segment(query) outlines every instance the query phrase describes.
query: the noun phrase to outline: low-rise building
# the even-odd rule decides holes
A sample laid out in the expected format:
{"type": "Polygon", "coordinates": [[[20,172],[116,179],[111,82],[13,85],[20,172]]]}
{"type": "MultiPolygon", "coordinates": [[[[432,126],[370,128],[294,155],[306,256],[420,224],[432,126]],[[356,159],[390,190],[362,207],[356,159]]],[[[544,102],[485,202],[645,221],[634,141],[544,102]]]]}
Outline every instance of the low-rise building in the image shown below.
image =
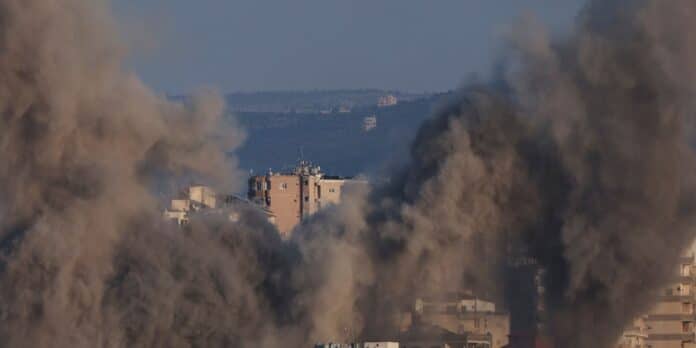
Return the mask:
{"type": "Polygon", "coordinates": [[[674,274],[674,281],[663,289],[657,302],[649,312],[636,319],[624,332],[616,346],[620,348],[673,348],[696,347],[696,278],[695,249],[693,245],[681,258],[680,263],[674,274]]]}
{"type": "Polygon", "coordinates": [[[362,348],[362,345],[358,343],[320,343],[313,346],[316,348],[362,348]]]}
{"type": "Polygon", "coordinates": [[[457,333],[435,325],[422,324],[414,327],[405,332],[401,333],[399,341],[400,347],[405,348],[492,348],[492,336],[489,334],[463,333],[457,333]]]}
{"type": "Polygon", "coordinates": [[[694,252],[690,252],[682,257],[675,282],[668,286],[660,296],[659,301],[647,315],[645,319],[647,324],[647,346],[653,348],[682,348],[687,343],[695,344],[696,340],[694,324],[696,317],[694,311],[695,295],[694,260],[694,252]]]}
{"type": "Polygon", "coordinates": [[[510,333],[510,314],[496,310],[495,303],[467,294],[455,293],[451,293],[433,298],[423,298],[416,300],[413,316],[413,325],[433,325],[454,333],[484,336],[490,337],[490,348],[501,348],[508,345],[508,337],[510,333]]]}
{"type": "Polygon", "coordinates": [[[275,223],[275,216],[268,210],[251,204],[247,201],[234,195],[223,195],[217,194],[211,187],[199,185],[195,185],[187,188],[181,192],[180,197],[171,200],[169,207],[164,210],[164,217],[181,225],[187,224],[190,218],[191,214],[197,213],[206,214],[226,214],[231,222],[237,222],[239,219],[239,213],[235,208],[244,205],[260,209],[260,212],[265,215],[269,222],[275,223]]]}
{"type": "Polygon", "coordinates": [[[374,115],[364,117],[362,127],[363,132],[369,132],[377,128],[377,117],[374,115]]]}
{"type": "Polygon", "coordinates": [[[363,348],[399,348],[399,345],[400,346],[398,342],[390,342],[386,341],[384,342],[366,342],[363,344],[363,348]]]}
{"type": "Polygon", "coordinates": [[[378,107],[384,107],[393,106],[398,104],[398,99],[396,96],[392,95],[387,95],[379,98],[378,103],[378,107]]]}
{"type": "Polygon", "coordinates": [[[383,341],[378,342],[374,341],[375,342],[353,343],[326,343],[316,344],[314,348],[399,348],[399,342],[383,341]]]}
{"type": "Polygon", "coordinates": [[[217,208],[218,204],[217,193],[211,188],[207,186],[198,185],[188,187],[188,199],[192,202],[201,206],[205,208],[217,208]]]}

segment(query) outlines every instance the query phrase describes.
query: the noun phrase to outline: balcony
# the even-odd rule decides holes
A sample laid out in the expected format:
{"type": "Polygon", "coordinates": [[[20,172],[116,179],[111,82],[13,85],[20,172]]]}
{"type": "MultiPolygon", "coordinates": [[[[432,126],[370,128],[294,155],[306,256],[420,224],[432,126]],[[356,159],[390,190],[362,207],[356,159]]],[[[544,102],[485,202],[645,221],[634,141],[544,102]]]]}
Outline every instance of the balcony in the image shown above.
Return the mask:
{"type": "Polygon", "coordinates": [[[693,302],[696,296],[692,295],[680,295],[676,294],[678,295],[661,295],[659,298],[660,301],[665,302],[693,302]]]}
{"type": "Polygon", "coordinates": [[[695,337],[693,333],[681,333],[677,334],[649,334],[647,341],[673,341],[690,342],[694,342],[695,337]]]}
{"type": "Polygon", "coordinates": [[[696,321],[696,316],[693,314],[651,314],[647,316],[647,321],[674,321],[691,322],[696,321]]]}

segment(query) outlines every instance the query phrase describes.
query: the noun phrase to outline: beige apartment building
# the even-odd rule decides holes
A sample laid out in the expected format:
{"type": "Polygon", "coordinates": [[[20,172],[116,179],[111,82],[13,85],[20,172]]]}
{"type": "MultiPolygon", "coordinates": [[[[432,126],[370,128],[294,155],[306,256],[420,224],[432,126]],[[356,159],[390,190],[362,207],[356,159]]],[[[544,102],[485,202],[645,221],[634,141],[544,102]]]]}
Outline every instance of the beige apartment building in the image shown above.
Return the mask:
{"type": "Polygon", "coordinates": [[[343,192],[351,185],[366,185],[367,181],[334,176],[328,176],[322,173],[320,168],[302,160],[292,173],[274,173],[270,172],[266,175],[260,176],[252,176],[249,180],[248,198],[253,202],[266,208],[273,214],[275,223],[280,233],[285,237],[289,237],[291,231],[304,219],[314,214],[327,206],[340,203],[343,192]]]}
{"type": "Polygon", "coordinates": [[[680,348],[691,347],[696,348],[694,324],[696,317],[694,313],[694,300],[696,299],[694,291],[695,280],[694,253],[690,250],[681,260],[676,281],[665,289],[656,305],[647,315],[645,320],[647,327],[648,336],[646,340],[646,346],[650,348],[680,348]]]}
{"type": "Polygon", "coordinates": [[[189,187],[183,191],[179,198],[173,199],[171,201],[170,207],[166,209],[164,213],[165,217],[176,222],[180,225],[184,225],[188,222],[190,213],[204,209],[213,209],[217,208],[217,194],[210,187],[199,185],[195,185],[189,187]]]}
{"type": "Polygon", "coordinates": [[[626,330],[616,346],[619,348],[696,348],[696,331],[694,325],[696,318],[695,310],[696,302],[696,270],[694,246],[682,258],[678,269],[675,273],[675,281],[663,290],[658,301],[651,311],[637,319],[626,330]]]}
{"type": "Polygon", "coordinates": [[[648,327],[646,321],[647,316],[641,316],[635,319],[625,330],[619,340],[616,347],[619,348],[646,348],[647,344],[648,332],[647,334],[648,327]]]}
{"type": "Polygon", "coordinates": [[[248,197],[252,202],[265,207],[272,212],[275,218],[275,224],[281,233],[287,233],[293,229],[300,221],[299,203],[301,199],[300,194],[300,177],[293,174],[270,174],[266,176],[254,176],[249,179],[249,192],[248,197]]]}

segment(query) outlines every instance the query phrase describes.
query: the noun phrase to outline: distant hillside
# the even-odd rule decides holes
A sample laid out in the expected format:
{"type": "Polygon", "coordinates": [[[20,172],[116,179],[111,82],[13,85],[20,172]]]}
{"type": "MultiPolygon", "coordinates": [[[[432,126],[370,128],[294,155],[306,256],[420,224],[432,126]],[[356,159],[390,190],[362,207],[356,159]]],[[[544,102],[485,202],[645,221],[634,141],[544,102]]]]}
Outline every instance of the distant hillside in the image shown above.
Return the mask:
{"type": "Polygon", "coordinates": [[[401,102],[407,102],[428,97],[428,95],[407,93],[403,92],[372,89],[353,90],[307,91],[283,91],[236,93],[225,95],[229,110],[236,112],[264,112],[287,113],[328,113],[376,106],[380,98],[389,95],[395,96],[401,102]]]}
{"type": "Polygon", "coordinates": [[[291,169],[302,153],[305,159],[310,160],[319,165],[329,174],[348,175],[370,172],[381,169],[384,165],[404,157],[407,153],[410,142],[421,123],[427,118],[439,97],[427,97],[384,108],[366,107],[346,113],[333,112],[328,114],[299,113],[249,112],[234,113],[240,124],[248,130],[248,140],[238,152],[241,167],[259,173],[264,173],[270,168],[277,171],[291,169]],[[368,132],[363,130],[363,119],[374,114],[377,119],[377,127],[368,132]]]}

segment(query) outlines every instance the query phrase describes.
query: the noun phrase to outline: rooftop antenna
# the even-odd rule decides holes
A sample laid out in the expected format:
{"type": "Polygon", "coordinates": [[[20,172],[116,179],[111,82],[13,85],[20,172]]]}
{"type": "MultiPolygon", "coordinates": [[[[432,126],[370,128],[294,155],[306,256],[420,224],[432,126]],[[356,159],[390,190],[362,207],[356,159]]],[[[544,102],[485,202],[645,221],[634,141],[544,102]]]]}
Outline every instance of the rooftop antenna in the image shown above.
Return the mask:
{"type": "Polygon", "coordinates": [[[299,146],[299,161],[300,163],[304,161],[304,157],[303,146],[299,146]]]}

